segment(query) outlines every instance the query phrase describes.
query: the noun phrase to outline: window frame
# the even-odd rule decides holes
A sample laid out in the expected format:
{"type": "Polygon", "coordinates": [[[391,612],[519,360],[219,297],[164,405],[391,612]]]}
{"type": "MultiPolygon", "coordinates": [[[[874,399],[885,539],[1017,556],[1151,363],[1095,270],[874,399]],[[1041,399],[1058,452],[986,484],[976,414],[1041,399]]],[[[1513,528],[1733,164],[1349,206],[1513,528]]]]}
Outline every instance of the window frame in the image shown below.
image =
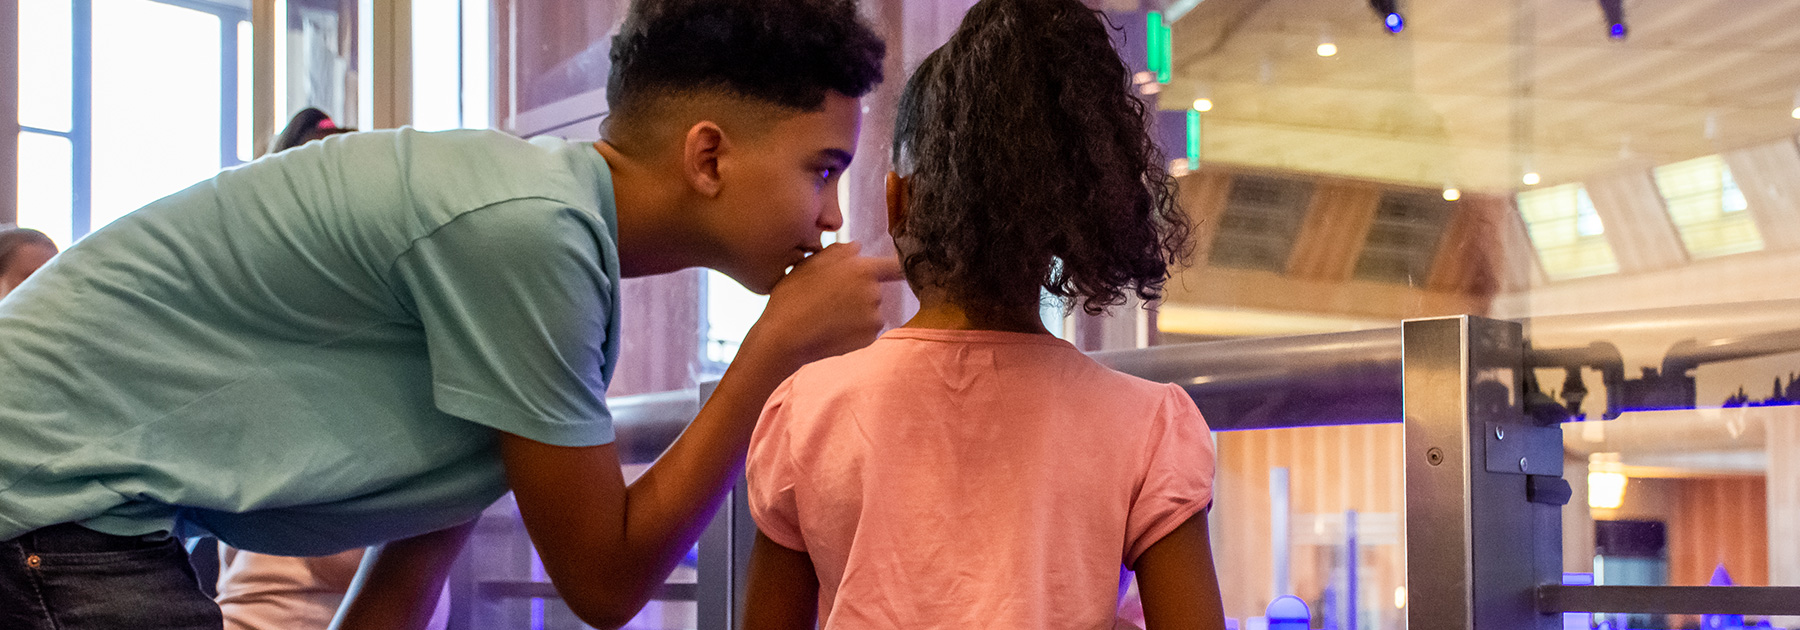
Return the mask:
{"type": "MultiPolygon", "coordinates": [[[[70,241],[78,241],[92,232],[93,82],[93,0],[71,0],[71,109],[70,128],[67,132],[25,125],[18,120],[16,141],[29,133],[63,138],[71,143],[69,230],[70,241]]],[[[251,13],[249,9],[232,4],[207,0],[145,0],[210,14],[220,21],[220,168],[229,168],[243,163],[238,156],[239,132],[239,46],[249,44],[239,41],[239,24],[251,22],[251,13]]]]}

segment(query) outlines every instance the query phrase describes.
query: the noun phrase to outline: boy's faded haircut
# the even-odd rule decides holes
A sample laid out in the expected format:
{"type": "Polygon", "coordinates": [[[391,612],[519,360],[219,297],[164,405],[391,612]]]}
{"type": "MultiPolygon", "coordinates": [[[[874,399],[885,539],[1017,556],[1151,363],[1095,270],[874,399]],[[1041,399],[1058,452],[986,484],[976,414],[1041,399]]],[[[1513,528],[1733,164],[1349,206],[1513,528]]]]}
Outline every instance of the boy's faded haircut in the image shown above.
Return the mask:
{"type": "Polygon", "coordinates": [[[739,97],[800,111],[816,111],[822,107],[828,90],[859,98],[882,80],[882,60],[885,50],[884,42],[859,18],[854,0],[637,0],[612,45],[608,86],[609,126],[632,126],[652,115],[667,99],[700,94],[739,97]]]}

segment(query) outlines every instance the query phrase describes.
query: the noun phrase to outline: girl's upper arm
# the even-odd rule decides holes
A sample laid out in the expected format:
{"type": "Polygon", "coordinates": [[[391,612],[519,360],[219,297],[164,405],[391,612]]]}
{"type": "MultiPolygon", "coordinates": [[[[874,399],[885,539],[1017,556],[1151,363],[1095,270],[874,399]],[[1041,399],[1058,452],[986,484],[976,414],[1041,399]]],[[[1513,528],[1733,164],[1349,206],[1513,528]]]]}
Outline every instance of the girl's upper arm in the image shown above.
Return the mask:
{"type": "Polygon", "coordinates": [[[1135,567],[1147,630],[1223,630],[1225,625],[1218,583],[1213,562],[1205,510],[1196,514],[1146,549],[1138,558],[1135,567]]]}
{"type": "Polygon", "coordinates": [[[815,571],[808,553],[781,546],[758,531],[754,545],[748,574],[744,630],[814,630],[817,619],[819,585],[815,571]]]}

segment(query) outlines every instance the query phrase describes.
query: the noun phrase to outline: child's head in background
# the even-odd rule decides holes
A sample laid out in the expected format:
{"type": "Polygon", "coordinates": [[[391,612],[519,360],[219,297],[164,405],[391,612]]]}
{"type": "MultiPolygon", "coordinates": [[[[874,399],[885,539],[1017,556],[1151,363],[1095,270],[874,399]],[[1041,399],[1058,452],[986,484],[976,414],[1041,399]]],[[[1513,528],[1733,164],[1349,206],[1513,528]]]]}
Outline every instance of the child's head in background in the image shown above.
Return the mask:
{"type": "Polygon", "coordinates": [[[1159,298],[1170,267],[1189,255],[1190,222],[1173,201],[1171,179],[1150,136],[1145,104],[1131,94],[1130,72],[1113,47],[1103,17],[1077,0],[982,0],[971,9],[950,41],[923,60],[904,88],[898,111],[893,154],[897,177],[889,181],[890,230],[899,248],[909,281],[923,303],[944,300],[975,316],[1038,311],[1041,289],[1095,314],[1134,295],[1147,301],[1159,298]]]}

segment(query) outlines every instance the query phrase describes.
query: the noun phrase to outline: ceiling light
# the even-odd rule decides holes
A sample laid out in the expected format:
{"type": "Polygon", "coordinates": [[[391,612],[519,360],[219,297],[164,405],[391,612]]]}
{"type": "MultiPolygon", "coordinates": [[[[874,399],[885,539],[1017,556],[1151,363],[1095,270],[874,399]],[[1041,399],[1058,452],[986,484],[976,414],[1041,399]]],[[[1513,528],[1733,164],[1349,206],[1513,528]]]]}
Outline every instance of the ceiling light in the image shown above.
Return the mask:
{"type": "Polygon", "coordinates": [[[1461,197],[1460,190],[1454,187],[1447,187],[1443,189],[1442,196],[1445,201],[1458,201],[1461,197]]]}
{"type": "Polygon", "coordinates": [[[1370,7],[1381,17],[1386,28],[1391,33],[1399,33],[1405,28],[1405,22],[1399,10],[1398,0],[1369,0],[1370,7]]]}
{"type": "Polygon", "coordinates": [[[1541,179],[1540,175],[1536,172],[1526,172],[1522,179],[1523,183],[1528,186],[1534,186],[1540,183],[1541,179]]]}
{"type": "Polygon", "coordinates": [[[1202,112],[1212,111],[1214,105],[1210,98],[1199,98],[1194,101],[1192,106],[1194,110],[1202,112]]]}
{"type": "Polygon", "coordinates": [[[1338,51],[1337,46],[1331,42],[1325,42],[1319,44],[1317,47],[1317,54],[1322,57],[1330,57],[1335,55],[1338,51]]]}
{"type": "Polygon", "coordinates": [[[1599,4],[1602,10],[1607,27],[1607,34],[1609,38],[1618,41],[1623,41],[1628,36],[1628,28],[1625,23],[1622,0],[1599,0],[1599,4]]]}
{"type": "Polygon", "coordinates": [[[1800,107],[1796,107],[1791,111],[1791,116],[1796,119],[1800,119],[1800,107]]]}
{"type": "Polygon", "coordinates": [[[1626,475],[1616,472],[1590,472],[1588,476],[1588,501],[1590,508],[1601,509],[1619,509],[1622,505],[1624,496],[1629,479],[1626,475]]]}

